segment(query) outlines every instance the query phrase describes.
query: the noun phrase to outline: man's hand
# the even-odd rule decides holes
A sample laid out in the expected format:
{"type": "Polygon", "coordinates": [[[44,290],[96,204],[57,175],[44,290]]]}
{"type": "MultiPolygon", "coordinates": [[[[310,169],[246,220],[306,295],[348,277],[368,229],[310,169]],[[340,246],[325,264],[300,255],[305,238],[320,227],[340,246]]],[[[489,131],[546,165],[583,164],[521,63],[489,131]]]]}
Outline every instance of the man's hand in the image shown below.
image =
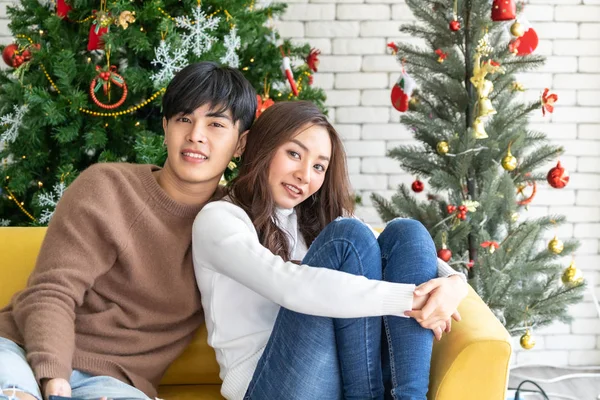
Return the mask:
{"type": "Polygon", "coordinates": [[[47,400],[51,396],[71,397],[71,388],[70,384],[67,380],[61,378],[57,378],[53,379],[42,380],[44,396],[47,400]]]}
{"type": "Polygon", "coordinates": [[[417,287],[414,294],[412,311],[407,311],[405,315],[415,318],[420,325],[425,328],[433,331],[437,339],[440,341],[443,331],[450,332],[451,328],[451,320],[460,321],[460,315],[456,309],[462,300],[468,294],[467,284],[458,276],[452,276],[447,278],[439,278],[433,279],[417,287]],[[419,306],[425,301],[425,305],[419,308],[419,306]]]}

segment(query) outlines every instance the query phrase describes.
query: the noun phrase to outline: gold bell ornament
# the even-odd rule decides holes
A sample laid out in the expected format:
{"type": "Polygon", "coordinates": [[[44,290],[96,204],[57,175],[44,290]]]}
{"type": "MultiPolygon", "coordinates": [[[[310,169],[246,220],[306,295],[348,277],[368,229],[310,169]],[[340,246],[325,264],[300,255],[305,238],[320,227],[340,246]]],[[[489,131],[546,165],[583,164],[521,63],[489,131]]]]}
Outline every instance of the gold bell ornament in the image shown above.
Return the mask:
{"type": "Polygon", "coordinates": [[[522,348],[527,350],[531,349],[535,346],[536,342],[529,329],[527,329],[525,333],[521,336],[520,340],[520,344],[522,348]]]}
{"type": "Polygon", "coordinates": [[[558,255],[559,254],[563,251],[564,247],[564,243],[560,240],[559,240],[557,236],[553,236],[555,237],[548,243],[548,250],[553,253],[558,255]]]}
{"type": "Polygon", "coordinates": [[[437,143],[436,148],[438,154],[443,155],[447,154],[449,151],[449,144],[445,141],[441,141],[437,143]]]}
{"type": "Polygon", "coordinates": [[[509,144],[506,156],[502,159],[501,164],[504,169],[509,172],[514,170],[517,166],[518,162],[516,158],[512,154],[510,150],[511,144],[509,144]]]}
{"type": "Polygon", "coordinates": [[[572,261],[567,269],[563,273],[562,278],[562,282],[566,285],[580,285],[583,281],[583,275],[581,271],[577,268],[574,261],[572,261]]]}
{"type": "Polygon", "coordinates": [[[474,137],[476,139],[483,139],[488,138],[484,125],[485,125],[484,121],[481,118],[477,117],[473,123],[474,137]]]}

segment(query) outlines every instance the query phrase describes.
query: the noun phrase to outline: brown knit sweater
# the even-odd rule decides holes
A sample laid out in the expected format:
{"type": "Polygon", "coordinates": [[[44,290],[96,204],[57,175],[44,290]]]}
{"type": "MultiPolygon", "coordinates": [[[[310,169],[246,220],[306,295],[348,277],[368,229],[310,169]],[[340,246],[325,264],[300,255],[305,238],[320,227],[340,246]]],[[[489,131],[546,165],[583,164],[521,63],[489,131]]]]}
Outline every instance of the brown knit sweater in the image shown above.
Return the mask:
{"type": "Polygon", "coordinates": [[[193,221],[201,207],[182,204],[171,199],[161,188],[152,174],[158,167],[147,165],[119,164],[96,164],[85,171],[71,184],[57,206],[26,289],[15,296],[7,308],[0,310],[0,335],[23,346],[38,382],[44,378],[63,378],[68,380],[73,368],[93,374],[112,376],[136,387],[151,397],[156,396],[156,388],[167,367],[184,350],[203,321],[199,292],[196,285],[191,255],[191,233],[193,221]]]}

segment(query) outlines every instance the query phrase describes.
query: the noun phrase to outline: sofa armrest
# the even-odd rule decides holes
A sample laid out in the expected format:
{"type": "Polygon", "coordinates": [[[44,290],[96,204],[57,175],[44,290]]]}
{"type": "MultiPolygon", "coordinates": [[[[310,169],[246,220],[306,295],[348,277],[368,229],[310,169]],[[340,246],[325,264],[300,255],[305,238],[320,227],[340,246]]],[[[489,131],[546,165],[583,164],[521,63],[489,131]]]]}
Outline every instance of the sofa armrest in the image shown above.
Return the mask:
{"type": "Polygon", "coordinates": [[[469,294],[460,304],[459,311],[462,318],[460,322],[453,321],[451,333],[444,335],[441,341],[435,341],[432,356],[428,400],[453,400],[457,399],[466,400],[504,400],[507,385],[511,350],[511,344],[510,335],[475,291],[469,285],[469,294]]]}

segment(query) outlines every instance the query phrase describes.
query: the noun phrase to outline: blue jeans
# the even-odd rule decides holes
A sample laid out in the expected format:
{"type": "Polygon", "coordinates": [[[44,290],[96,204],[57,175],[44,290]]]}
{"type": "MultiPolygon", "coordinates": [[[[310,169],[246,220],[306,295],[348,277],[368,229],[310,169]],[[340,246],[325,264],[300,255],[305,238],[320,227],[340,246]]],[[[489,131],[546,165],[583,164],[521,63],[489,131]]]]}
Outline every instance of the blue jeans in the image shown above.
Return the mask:
{"type": "MultiPolygon", "coordinates": [[[[25,350],[10,340],[0,337],[0,400],[10,399],[15,391],[28,393],[37,399],[42,400],[42,395],[31,368],[27,362],[25,350]]],[[[84,399],[98,399],[102,397],[138,400],[150,400],[143,392],[115,378],[106,376],[93,376],[78,370],[74,370],[71,375],[70,380],[72,391],[72,397],[84,399]]]]}
{"type": "MultiPolygon", "coordinates": [[[[269,340],[244,397],[248,400],[294,399],[383,399],[384,395],[397,400],[425,400],[428,388],[430,363],[434,333],[421,327],[414,319],[390,316],[347,319],[338,319],[301,314],[282,308],[279,313],[269,340]]],[[[377,240],[363,222],[350,218],[341,218],[329,224],[311,245],[302,263],[309,265],[333,269],[367,277],[391,282],[420,284],[437,277],[437,257],[433,242],[428,232],[419,222],[407,219],[398,219],[389,223],[377,240]]]]}

